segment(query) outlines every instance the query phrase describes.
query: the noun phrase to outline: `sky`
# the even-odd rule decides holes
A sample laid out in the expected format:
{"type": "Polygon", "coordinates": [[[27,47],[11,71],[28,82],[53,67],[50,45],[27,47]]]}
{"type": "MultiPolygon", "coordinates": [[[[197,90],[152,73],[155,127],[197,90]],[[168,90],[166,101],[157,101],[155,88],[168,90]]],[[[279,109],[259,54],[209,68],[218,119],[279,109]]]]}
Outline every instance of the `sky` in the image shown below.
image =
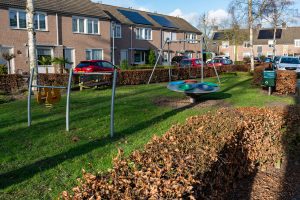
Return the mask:
{"type": "MultiPolygon", "coordinates": [[[[216,19],[217,22],[219,22],[227,18],[228,18],[227,10],[231,1],[232,0],[150,0],[152,1],[146,0],[92,0],[96,2],[101,2],[105,4],[120,6],[125,7],[131,7],[135,9],[143,10],[152,12],[156,12],[169,15],[182,17],[195,26],[198,26],[199,16],[204,13],[207,13],[209,17],[216,19]]],[[[295,4],[292,9],[296,20],[298,21],[297,25],[300,25],[300,0],[295,0],[295,4]]]]}

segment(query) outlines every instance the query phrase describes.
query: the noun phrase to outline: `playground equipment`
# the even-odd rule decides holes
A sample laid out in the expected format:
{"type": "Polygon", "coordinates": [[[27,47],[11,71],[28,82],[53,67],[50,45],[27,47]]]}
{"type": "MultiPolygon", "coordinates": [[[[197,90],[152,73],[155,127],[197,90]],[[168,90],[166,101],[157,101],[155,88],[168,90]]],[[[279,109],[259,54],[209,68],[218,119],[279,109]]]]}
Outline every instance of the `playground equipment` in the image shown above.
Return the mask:
{"type": "MultiPolygon", "coordinates": [[[[168,54],[169,68],[169,79],[170,83],[172,81],[172,77],[178,77],[178,73],[177,75],[174,75],[173,70],[172,66],[171,68],[170,57],[170,44],[173,43],[184,43],[188,42],[192,44],[200,44],[200,48],[202,57],[201,68],[201,82],[203,82],[204,78],[204,56],[209,52],[206,52],[204,53],[203,45],[204,47],[204,44],[207,50],[208,48],[203,36],[201,36],[201,39],[188,39],[174,40],[170,40],[168,37],[165,41],[163,46],[160,50],[154,66],[148,81],[148,84],[150,84],[156,68],[158,64],[166,45],[168,46],[168,51],[167,49],[168,54]]],[[[197,79],[197,75],[199,68],[195,68],[196,72],[194,76],[191,73],[191,66],[189,66],[189,78],[195,79],[196,77],[197,79]]],[[[220,83],[220,79],[215,66],[213,62],[213,67],[217,77],[219,83],[220,83]]],[[[213,58],[214,53],[211,53],[213,58]]]]}
{"type": "Polygon", "coordinates": [[[110,136],[113,137],[114,133],[114,109],[115,95],[117,75],[117,67],[115,67],[113,72],[96,72],[90,73],[78,72],[74,73],[72,69],[70,69],[68,80],[68,85],[66,86],[57,86],[39,85],[38,82],[38,69],[36,73],[34,67],[31,71],[29,82],[28,97],[28,127],[30,127],[32,122],[31,117],[31,102],[32,88],[37,88],[38,90],[36,97],[38,103],[46,103],[53,104],[58,102],[61,98],[60,90],[65,89],[67,90],[66,113],[66,131],[70,131],[69,121],[70,123],[70,95],[71,91],[72,79],[73,75],[95,76],[96,75],[100,76],[103,75],[109,75],[113,76],[112,86],[111,107],[110,132],[110,136]],[[33,81],[34,77],[36,77],[35,84],[33,84],[34,80],[33,81]]]}

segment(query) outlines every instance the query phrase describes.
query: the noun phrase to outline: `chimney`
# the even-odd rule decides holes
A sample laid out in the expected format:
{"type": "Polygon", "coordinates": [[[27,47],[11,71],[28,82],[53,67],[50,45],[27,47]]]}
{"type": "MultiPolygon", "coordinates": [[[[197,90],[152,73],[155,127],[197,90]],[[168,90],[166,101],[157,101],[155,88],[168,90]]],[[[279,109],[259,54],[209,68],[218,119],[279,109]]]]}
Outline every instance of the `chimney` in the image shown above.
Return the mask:
{"type": "Polygon", "coordinates": [[[262,28],[262,24],[257,24],[257,30],[260,30],[262,28]]]}
{"type": "Polygon", "coordinates": [[[287,24],[288,23],[284,22],[282,24],[282,29],[286,29],[287,28],[287,24]]]}

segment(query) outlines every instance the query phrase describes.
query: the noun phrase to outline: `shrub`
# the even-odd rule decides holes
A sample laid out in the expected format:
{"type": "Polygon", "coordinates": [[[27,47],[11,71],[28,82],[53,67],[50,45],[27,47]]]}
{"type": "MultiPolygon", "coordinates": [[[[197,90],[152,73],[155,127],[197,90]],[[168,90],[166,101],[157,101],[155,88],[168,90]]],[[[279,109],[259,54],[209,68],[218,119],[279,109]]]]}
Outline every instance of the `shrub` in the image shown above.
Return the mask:
{"type": "Polygon", "coordinates": [[[244,63],[250,63],[251,61],[250,57],[244,57],[243,59],[244,63]]]}
{"type": "Polygon", "coordinates": [[[152,66],[154,66],[156,61],[156,57],[155,52],[153,49],[151,49],[149,55],[149,59],[148,57],[149,61],[149,64],[152,66]]]}
{"type": "Polygon", "coordinates": [[[70,197],[67,192],[63,192],[63,198],[68,199],[223,199],[224,195],[231,190],[238,179],[254,173],[259,169],[263,169],[281,161],[285,150],[285,145],[294,144],[298,135],[294,132],[289,132],[290,141],[285,138],[282,129],[296,125],[300,117],[300,108],[296,107],[288,110],[280,108],[256,108],[222,109],[214,113],[189,118],[184,125],[175,125],[161,138],[155,137],[146,145],[144,151],[136,151],[128,158],[124,158],[121,149],[117,158],[113,159],[113,168],[108,173],[95,175],[84,172],[83,180],[79,181],[79,186],[73,189],[74,196],[70,197]]]}
{"type": "Polygon", "coordinates": [[[0,64],[0,75],[3,75],[8,73],[7,66],[4,64],[0,64]]]}
{"type": "Polygon", "coordinates": [[[124,70],[129,69],[129,67],[128,60],[122,60],[121,63],[120,68],[124,70]]]}

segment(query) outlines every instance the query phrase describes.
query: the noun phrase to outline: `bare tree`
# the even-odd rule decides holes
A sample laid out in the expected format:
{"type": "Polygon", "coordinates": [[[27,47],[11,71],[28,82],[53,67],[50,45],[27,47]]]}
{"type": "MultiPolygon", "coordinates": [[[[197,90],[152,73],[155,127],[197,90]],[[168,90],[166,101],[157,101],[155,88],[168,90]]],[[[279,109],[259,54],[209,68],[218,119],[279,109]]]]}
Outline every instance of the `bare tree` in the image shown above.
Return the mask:
{"type": "Polygon", "coordinates": [[[276,47],[277,39],[276,34],[277,36],[278,27],[282,25],[283,23],[287,23],[289,17],[289,13],[287,13],[291,10],[289,9],[294,3],[294,1],[292,0],[266,0],[267,2],[267,6],[261,12],[262,19],[263,19],[270,23],[273,28],[274,32],[273,33],[273,56],[276,56],[276,47]]]}
{"type": "MultiPolygon", "coordinates": [[[[28,38],[29,57],[30,67],[30,69],[35,68],[37,67],[37,63],[36,44],[36,34],[34,24],[34,13],[35,15],[34,8],[34,0],[27,0],[26,10],[27,12],[27,20],[28,38]]],[[[37,71],[36,69],[35,71],[37,71]]]]}

